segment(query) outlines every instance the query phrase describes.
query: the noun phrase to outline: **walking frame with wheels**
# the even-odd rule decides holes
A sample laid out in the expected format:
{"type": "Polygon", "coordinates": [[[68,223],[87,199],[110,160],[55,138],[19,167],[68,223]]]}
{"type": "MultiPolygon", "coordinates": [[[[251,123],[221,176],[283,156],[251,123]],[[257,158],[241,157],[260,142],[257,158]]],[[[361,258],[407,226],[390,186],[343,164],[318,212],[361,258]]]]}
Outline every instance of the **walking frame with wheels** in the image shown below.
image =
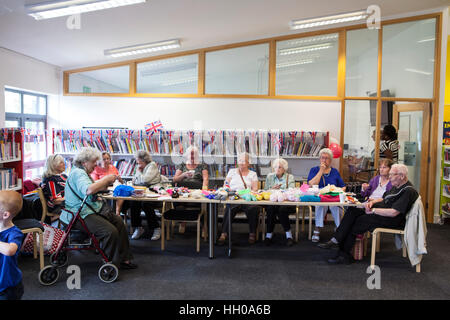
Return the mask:
{"type": "Polygon", "coordinates": [[[66,265],[68,261],[67,251],[94,250],[100,254],[103,260],[104,264],[99,268],[98,275],[101,281],[108,283],[114,282],[117,278],[119,274],[118,268],[110,261],[101,248],[99,242],[92,232],[91,234],[80,213],[86,202],[89,196],[87,194],[83,199],[80,207],[75,214],[67,209],[63,209],[72,215],[71,221],[65,229],[66,232],[60,246],[50,257],[50,264],[41,270],[39,274],[39,280],[42,285],[51,285],[55,283],[59,276],[59,270],[57,269],[66,265]],[[71,236],[78,234],[85,233],[85,237],[77,243],[71,243],[71,236]],[[75,229],[74,226],[78,220],[81,224],[82,230],[75,229]],[[88,242],[82,240],[84,240],[91,240],[88,242]]]}

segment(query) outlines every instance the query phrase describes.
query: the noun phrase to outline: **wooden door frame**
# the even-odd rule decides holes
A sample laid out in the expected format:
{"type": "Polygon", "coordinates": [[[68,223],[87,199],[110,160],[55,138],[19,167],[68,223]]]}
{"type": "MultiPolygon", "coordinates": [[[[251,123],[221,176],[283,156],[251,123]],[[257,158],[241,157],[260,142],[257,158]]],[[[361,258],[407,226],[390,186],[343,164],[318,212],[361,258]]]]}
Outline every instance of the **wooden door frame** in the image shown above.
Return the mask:
{"type": "Polygon", "coordinates": [[[430,142],[429,144],[430,136],[430,117],[431,103],[424,103],[414,102],[416,103],[394,104],[393,109],[393,114],[392,123],[396,128],[398,133],[399,121],[398,112],[406,112],[423,111],[422,148],[421,163],[420,174],[420,184],[421,196],[424,201],[425,198],[424,208],[425,206],[427,212],[426,216],[428,222],[432,222],[433,216],[433,212],[429,212],[432,206],[427,205],[428,203],[428,186],[430,170],[429,156],[430,154],[430,142]]]}

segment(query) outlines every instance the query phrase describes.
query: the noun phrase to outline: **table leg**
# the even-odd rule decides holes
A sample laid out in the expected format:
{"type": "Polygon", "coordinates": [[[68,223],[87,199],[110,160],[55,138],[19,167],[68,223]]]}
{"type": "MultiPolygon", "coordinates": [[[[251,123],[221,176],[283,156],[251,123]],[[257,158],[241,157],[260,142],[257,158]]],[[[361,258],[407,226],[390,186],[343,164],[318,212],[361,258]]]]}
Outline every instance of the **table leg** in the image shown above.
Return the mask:
{"type": "Polygon", "coordinates": [[[231,248],[231,219],[231,206],[227,206],[228,214],[228,257],[231,258],[232,249],[231,248]]]}
{"type": "Polygon", "coordinates": [[[311,206],[307,207],[309,208],[309,235],[308,237],[310,241],[312,237],[312,208],[311,206]]]}
{"type": "Polygon", "coordinates": [[[215,224],[214,226],[215,218],[215,211],[213,207],[215,205],[211,203],[208,204],[209,218],[209,257],[210,259],[214,258],[214,252],[215,232],[215,224]]]}

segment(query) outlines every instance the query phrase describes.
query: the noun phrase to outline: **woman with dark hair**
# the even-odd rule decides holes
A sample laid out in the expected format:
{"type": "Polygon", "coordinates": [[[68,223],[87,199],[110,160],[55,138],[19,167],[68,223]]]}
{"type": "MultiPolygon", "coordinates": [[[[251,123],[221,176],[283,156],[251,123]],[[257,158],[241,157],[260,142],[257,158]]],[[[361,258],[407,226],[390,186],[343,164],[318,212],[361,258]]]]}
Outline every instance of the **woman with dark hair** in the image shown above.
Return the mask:
{"type": "Polygon", "coordinates": [[[398,163],[398,157],[399,143],[397,139],[397,132],[395,127],[391,125],[385,125],[381,134],[381,140],[383,140],[380,146],[380,151],[379,155],[380,159],[386,158],[391,159],[394,163],[398,163]]]}

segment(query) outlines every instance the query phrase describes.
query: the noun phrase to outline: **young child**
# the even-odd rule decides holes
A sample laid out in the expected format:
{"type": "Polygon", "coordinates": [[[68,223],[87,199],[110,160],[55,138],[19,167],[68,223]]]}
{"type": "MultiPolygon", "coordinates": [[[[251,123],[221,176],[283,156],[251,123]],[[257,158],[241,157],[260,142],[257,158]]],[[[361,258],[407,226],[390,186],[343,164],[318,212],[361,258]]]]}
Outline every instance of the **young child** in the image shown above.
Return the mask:
{"type": "Polygon", "coordinates": [[[0,300],[20,300],[24,291],[22,281],[22,273],[18,267],[17,256],[23,240],[23,235],[20,229],[13,224],[12,220],[22,208],[22,196],[18,193],[14,191],[0,191],[0,300]]]}

